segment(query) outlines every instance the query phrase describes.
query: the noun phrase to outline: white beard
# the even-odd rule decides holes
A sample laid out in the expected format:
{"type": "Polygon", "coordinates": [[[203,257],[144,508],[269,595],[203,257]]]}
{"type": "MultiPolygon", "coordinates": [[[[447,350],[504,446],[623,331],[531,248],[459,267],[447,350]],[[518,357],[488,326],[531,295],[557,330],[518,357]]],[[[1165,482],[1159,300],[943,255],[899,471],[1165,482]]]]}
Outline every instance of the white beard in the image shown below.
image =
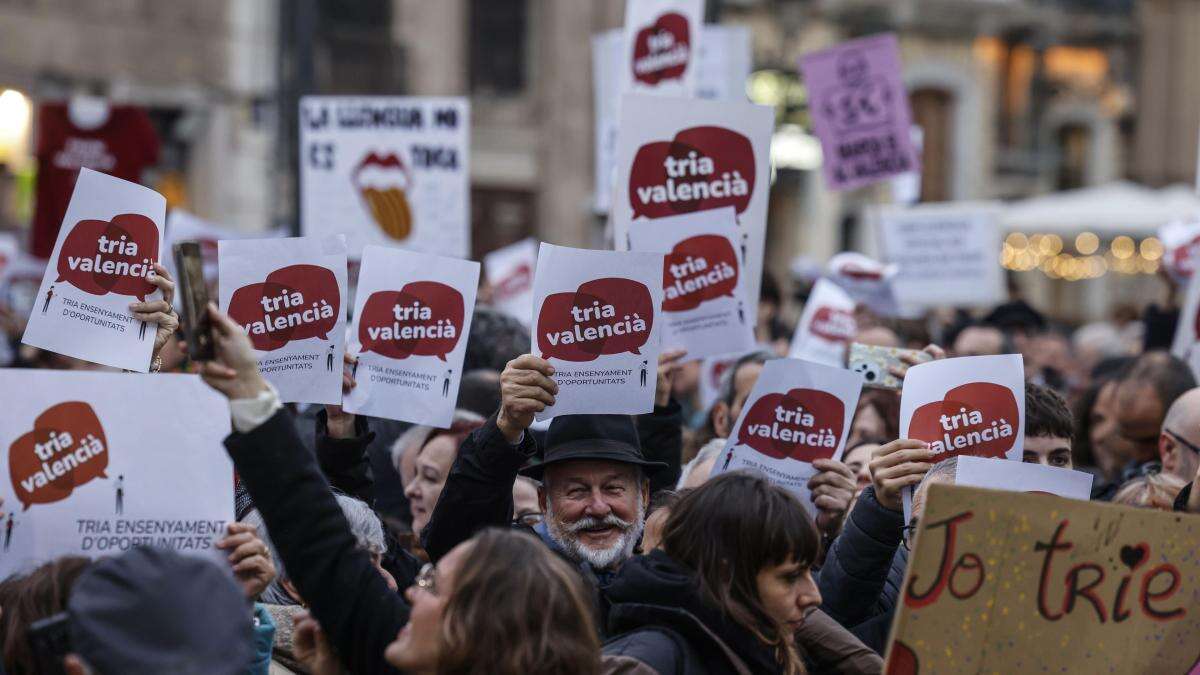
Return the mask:
{"type": "Polygon", "coordinates": [[[602,570],[613,568],[632,556],[633,551],[644,529],[645,507],[639,496],[637,516],[633,522],[624,521],[610,513],[607,517],[600,519],[586,516],[572,523],[560,523],[553,512],[552,500],[547,500],[545,520],[550,538],[574,560],[586,562],[595,569],[602,570]],[[578,539],[578,531],[598,524],[610,525],[621,529],[621,535],[611,546],[604,548],[591,548],[578,539]]]}

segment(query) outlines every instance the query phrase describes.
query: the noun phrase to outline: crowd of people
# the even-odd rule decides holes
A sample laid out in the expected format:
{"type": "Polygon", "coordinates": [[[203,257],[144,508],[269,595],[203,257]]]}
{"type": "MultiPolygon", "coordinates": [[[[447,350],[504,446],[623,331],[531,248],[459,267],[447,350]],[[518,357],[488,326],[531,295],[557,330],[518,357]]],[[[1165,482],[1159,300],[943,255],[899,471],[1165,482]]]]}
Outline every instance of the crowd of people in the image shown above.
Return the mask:
{"type": "MultiPolygon", "coordinates": [[[[454,422],[444,430],[352,415],[335,406],[286,406],[262,376],[246,333],[212,305],[215,360],[188,364],[176,333],[169,276],[160,268],[165,301],[136,308],[160,328],[155,353],[166,371],[192,370],[228,400],[233,431],[224,445],[236,468],[236,520],[216,545],[224,571],[210,559],[139,547],[105,558],[63,557],[0,582],[0,640],[6,673],[564,673],[880,673],[916,529],[931,484],[955,482],[956,460],[942,460],[923,442],[899,437],[899,391],[867,388],[860,399],[841,460],[817,459],[808,505],[760,475],[740,471],[709,476],[765,362],[787,352],[779,293],[768,282],[759,318],[761,350],[742,355],[725,370],[714,404],[700,405],[699,362],[676,350],[659,358],[654,411],[643,415],[572,415],[535,425],[535,415],[556,401],[555,367],[529,351],[529,333],[520,323],[483,305],[475,309],[454,422]],[[915,487],[911,520],[902,516],[901,492],[915,487]]],[[[1163,312],[1137,336],[1110,324],[1065,333],[1016,299],[985,315],[937,314],[922,322],[886,320],[861,312],[857,342],[923,349],[929,358],[1021,353],[1026,376],[1024,461],[1093,474],[1095,499],[1131,506],[1200,513],[1200,493],[1191,490],[1200,468],[1200,391],[1187,365],[1163,350],[1163,312]]],[[[18,350],[18,366],[84,368],[62,357],[18,350]]],[[[350,356],[342,386],[355,387],[350,356]]]]}

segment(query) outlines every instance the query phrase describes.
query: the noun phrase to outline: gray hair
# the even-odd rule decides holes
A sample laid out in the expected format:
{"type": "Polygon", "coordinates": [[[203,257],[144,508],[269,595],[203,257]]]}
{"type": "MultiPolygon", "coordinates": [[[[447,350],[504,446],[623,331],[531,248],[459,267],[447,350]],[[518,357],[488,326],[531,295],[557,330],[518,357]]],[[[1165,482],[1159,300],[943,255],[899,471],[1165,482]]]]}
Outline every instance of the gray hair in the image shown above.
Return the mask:
{"type": "MultiPolygon", "coordinates": [[[[334,494],[337,502],[349,524],[351,533],[356,542],[356,548],[375,554],[382,555],[386,550],[383,528],[380,520],[371,507],[361,500],[346,495],[334,494]]],[[[263,592],[263,602],[270,604],[298,604],[282,589],[281,582],[289,578],[282,559],[270,537],[267,527],[258,509],[254,507],[240,521],[256,526],[258,535],[269,548],[277,574],[268,589],[263,592]]]]}
{"type": "Polygon", "coordinates": [[[706,461],[720,454],[727,442],[727,439],[721,438],[714,438],[701,447],[694,458],[684,465],[676,485],[677,490],[683,488],[691,474],[695,469],[706,461]]]}
{"type": "Polygon", "coordinates": [[[958,456],[956,455],[935,463],[922,478],[921,482],[918,486],[918,489],[933,477],[948,477],[953,481],[956,479],[958,456]]]}
{"type": "MultiPolygon", "coordinates": [[[[401,434],[391,446],[390,451],[393,466],[402,477],[401,466],[402,459],[407,450],[422,447],[429,439],[432,434],[442,428],[429,425],[414,425],[401,434]]],[[[483,423],[486,418],[476,413],[461,409],[455,409],[450,426],[458,424],[483,423]]]]}

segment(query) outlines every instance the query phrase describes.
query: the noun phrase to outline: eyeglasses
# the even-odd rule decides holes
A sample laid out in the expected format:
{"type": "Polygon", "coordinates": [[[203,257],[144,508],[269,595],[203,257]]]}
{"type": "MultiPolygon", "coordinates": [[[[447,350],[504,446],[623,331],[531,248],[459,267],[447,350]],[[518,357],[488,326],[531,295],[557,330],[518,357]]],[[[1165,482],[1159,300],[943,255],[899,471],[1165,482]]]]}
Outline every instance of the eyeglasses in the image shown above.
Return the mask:
{"type": "Polygon", "coordinates": [[[433,595],[437,596],[436,583],[436,567],[431,563],[426,563],[421,568],[415,579],[415,585],[419,588],[433,595]]]}
{"type": "Polygon", "coordinates": [[[545,516],[541,513],[524,513],[513,518],[512,525],[517,526],[534,527],[543,522],[545,516]]]}
{"type": "Polygon", "coordinates": [[[911,552],[919,522],[915,518],[910,524],[903,527],[902,530],[902,543],[906,551],[911,552]]]}
{"type": "Polygon", "coordinates": [[[1176,441],[1200,456],[1200,447],[1188,441],[1174,431],[1165,428],[1163,432],[1169,435],[1176,441]]]}

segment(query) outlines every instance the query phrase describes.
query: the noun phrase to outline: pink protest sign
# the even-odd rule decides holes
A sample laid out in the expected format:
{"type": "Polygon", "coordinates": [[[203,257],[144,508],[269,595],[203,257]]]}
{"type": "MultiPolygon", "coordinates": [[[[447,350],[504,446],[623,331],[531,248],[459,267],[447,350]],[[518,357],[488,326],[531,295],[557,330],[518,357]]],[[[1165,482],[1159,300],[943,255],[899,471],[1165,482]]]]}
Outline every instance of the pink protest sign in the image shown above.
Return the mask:
{"type": "Polygon", "coordinates": [[[894,176],[919,170],[919,157],[910,138],[911,118],[907,94],[901,78],[898,44],[894,34],[882,34],[843,43],[835,47],[801,56],[800,65],[808,92],[813,126],[822,143],[826,182],[832,190],[846,190],[864,186],[894,176]]]}

